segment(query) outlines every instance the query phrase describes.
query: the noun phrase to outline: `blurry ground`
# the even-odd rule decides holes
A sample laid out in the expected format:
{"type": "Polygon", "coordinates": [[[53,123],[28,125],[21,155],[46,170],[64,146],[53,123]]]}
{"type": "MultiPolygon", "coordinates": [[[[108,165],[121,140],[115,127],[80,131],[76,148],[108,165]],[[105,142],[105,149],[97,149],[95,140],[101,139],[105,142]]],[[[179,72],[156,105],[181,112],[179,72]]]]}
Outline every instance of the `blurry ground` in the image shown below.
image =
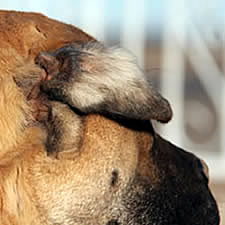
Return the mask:
{"type": "Polygon", "coordinates": [[[225,225],[225,183],[221,184],[223,183],[218,183],[216,184],[211,184],[211,189],[214,195],[214,196],[216,199],[217,200],[220,211],[221,219],[221,224],[219,225],[225,225]]]}

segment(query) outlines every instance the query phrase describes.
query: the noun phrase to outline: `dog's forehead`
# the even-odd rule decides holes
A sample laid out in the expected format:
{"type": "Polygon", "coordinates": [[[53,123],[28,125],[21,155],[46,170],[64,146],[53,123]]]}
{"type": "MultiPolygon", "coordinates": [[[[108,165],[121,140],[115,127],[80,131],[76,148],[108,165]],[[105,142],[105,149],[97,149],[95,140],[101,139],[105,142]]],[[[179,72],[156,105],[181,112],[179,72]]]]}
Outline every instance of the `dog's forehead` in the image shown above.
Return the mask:
{"type": "MultiPolygon", "coordinates": [[[[144,133],[131,130],[110,119],[103,117],[99,115],[90,115],[86,117],[85,123],[84,136],[83,146],[81,150],[83,152],[87,152],[93,156],[98,158],[101,154],[102,161],[103,159],[107,164],[111,161],[119,169],[129,171],[130,175],[128,176],[133,176],[136,170],[138,164],[139,158],[140,149],[146,149],[147,152],[152,144],[152,136],[144,133]]],[[[144,150],[141,154],[145,154],[144,150]]]]}
{"type": "Polygon", "coordinates": [[[156,142],[154,145],[154,134],[151,132],[152,128],[148,121],[145,121],[146,124],[144,129],[141,121],[139,128],[135,127],[138,126],[136,121],[134,126],[130,124],[128,128],[127,124],[116,121],[97,115],[91,115],[86,118],[83,143],[80,166],[83,166],[83,161],[88,161],[91,157],[94,169],[101,168],[101,171],[96,174],[104,176],[107,181],[113,177],[113,171],[117,171],[119,178],[125,186],[135,180],[137,176],[139,176],[151,182],[152,187],[158,188],[163,178],[160,169],[157,157],[154,157],[158,147],[156,142]],[[105,166],[106,171],[102,170],[102,162],[105,166]]]}
{"type": "Polygon", "coordinates": [[[44,51],[54,50],[68,43],[75,42],[88,42],[94,39],[82,31],[70,25],[65,24],[51,19],[43,15],[35,13],[27,13],[11,11],[0,11],[0,47],[1,51],[0,58],[0,64],[17,65],[19,59],[20,61],[29,59],[33,60],[39,52],[44,51]]]}

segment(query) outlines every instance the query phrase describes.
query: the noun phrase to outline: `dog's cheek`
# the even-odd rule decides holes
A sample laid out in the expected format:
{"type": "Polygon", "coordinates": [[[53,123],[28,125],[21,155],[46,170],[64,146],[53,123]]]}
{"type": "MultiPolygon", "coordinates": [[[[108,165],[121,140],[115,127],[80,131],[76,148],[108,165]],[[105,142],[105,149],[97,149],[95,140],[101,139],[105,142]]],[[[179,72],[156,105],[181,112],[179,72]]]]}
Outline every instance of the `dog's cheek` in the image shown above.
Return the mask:
{"type": "Polygon", "coordinates": [[[216,204],[206,186],[199,184],[199,186],[195,185],[191,188],[186,189],[184,185],[185,183],[181,184],[174,181],[171,183],[174,178],[170,177],[165,178],[157,187],[152,185],[151,182],[146,180],[139,176],[137,176],[123,195],[122,201],[123,203],[124,212],[119,221],[122,224],[153,225],[151,224],[164,225],[177,225],[184,224],[182,225],[197,224],[201,225],[212,224],[217,224],[218,218],[216,211],[217,209],[216,204]]]}
{"type": "Polygon", "coordinates": [[[160,191],[160,185],[156,188],[149,182],[137,175],[133,182],[124,194],[122,200],[123,198],[123,203],[125,210],[122,218],[121,219],[121,224],[127,224],[150,225],[155,224],[160,225],[177,225],[176,216],[174,208],[174,202],[173,198],[164,193],[160,191]]]}

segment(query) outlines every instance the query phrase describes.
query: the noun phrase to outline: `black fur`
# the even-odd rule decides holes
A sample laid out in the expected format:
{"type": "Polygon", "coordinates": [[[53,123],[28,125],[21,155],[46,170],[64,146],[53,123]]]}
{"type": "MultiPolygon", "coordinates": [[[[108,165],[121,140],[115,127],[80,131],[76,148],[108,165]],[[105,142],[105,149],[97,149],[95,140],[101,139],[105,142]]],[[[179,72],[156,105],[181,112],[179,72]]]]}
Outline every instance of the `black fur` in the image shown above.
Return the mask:
{"type": "Polygon", "coordinates": [[[118,170],[114,169],[112,172],[112,176],[110,182],[110,186],[114,187],[116,184],[118,180],[118,176],[119,176],[118,170]]]}
{"type": "Polygon", "coordinates": [[[160,183],[156,186],[151,183],[151,181],[140,176],[137,170],[137,175],[130,185],[130,189],[125,192],[123,197],[124,205],[127,209],[128,212],[127,217],[123,224],[141,224],[150,225],[154,224],[161,225],[219,225],[219,217],[217,205],[211,193],[208,188],[208,181],[199,169],[198,158],[192,154],[188,153],[166,141],[160,137],[156,135],[153,147],[149,155],[153,160],[155,165],[158,169],[160,178],[160,183]]]}

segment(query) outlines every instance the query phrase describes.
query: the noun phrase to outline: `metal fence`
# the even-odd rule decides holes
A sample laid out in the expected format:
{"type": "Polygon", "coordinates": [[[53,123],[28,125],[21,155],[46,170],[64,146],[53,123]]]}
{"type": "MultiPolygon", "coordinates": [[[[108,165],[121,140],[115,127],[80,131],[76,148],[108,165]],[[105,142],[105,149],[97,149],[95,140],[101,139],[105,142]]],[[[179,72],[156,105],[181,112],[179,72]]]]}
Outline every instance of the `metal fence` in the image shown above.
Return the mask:
{"type": "MultiPolygon", "coordinates": [[[[169,139],[176,144],[193,152],[206,160],[209,166],[213,179],[225,180],[225,131],[225,87],[224,64],[225,60],[224,41],[224,37],[220,35],[218,39],[214,40],[214,31],[211,23],[212,30],[208,30],[206,35],[199,27],[193,19],[192,14],[192,10],[190,6],[191,0],[171,0],[169,1],[160,1],[168,3],[161,14],[164,18],[162,28],[157,37],[160,42],[156,52],[160,55],[158,65],[156,65],[162,69],[158,77],[161,91],[170,101],[174,111],[174,119],[167,125],[158,128],[161,134],[169,139]],[[207,135],[202,139],[197,137],[201,132],[207,135]]],[[[0,3],[0,7],[4,9],[11,9],[27,11],[36,11],[41,12],[49,16],[80,27],[87,32],[108,44],[109,40],[131,50],[137,56],[141,66],[145,66],[149,63],[146,57],[146,42],[151,32],[147,32],[149,24],[149,10],[158,0],[153,1],[145,0],[135,1],[127,0],[121,1],[117,0],[113,1],[101,0],[63,1],[56,1],[54,2],[41,0],[36,2],[22,0],[17,2],[8,0],[4,3],[0,3]],[[120,21],[115,22],[116,19],[120,21]]],[[[220,1],[215,1],[199,0],[198,3],[194,0],[194,4],[200,4],[201,7],[206,10],[220,1]]]]}

